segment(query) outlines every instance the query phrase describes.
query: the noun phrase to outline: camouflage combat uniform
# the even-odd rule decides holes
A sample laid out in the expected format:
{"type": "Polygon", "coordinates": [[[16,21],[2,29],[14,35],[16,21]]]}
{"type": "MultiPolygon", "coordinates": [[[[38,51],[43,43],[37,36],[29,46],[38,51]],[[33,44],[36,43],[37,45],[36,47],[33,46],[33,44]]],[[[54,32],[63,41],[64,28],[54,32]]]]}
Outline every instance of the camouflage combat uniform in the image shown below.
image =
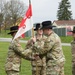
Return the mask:
{"type": "Polygon", "coordinates": [[[27,53],[32,53],[28,51],[30,50],[28,50],[24,52],[24,50],[21,46],[18,39],[17,39],[15,40],[12,42],[11,42],[9,47],[7,59],[5,64],[5,68],[7,75],[19,75],[21,63],[21,57],[25,58],[26,59],[28,57],[25,57],[30,55],[27,53]]]}
{"type": "Polygon", "coordinates": [[[61,45],[61,42],[59,36],[53,32],[48,36],[47,37],[46,41],[45,39],[44,47],[40,47],[40,45],[35,45],[35,43],[32,49],[35,51],[33,52],[39,52],[40,56],[43,56],[41,55],[46,54],[46,63],[47,67],[46,71],[46,75],[64,75],[64,69],[65,57],[64,57],[61,45]]]}
{"type": "Polygon", "coordinates": [[[73,41],[71,42],[72,52],[72,74],[75,75],[75,41],[73,41]]]}
{"type": "MultiPolygon", "coordinates": [[[[38,60],[31,61],[32,69],[32,75],[46,75],[46,57],[44,55],[41,59],[39,56],[38,60]]],[[[43,43],[44,39],[37,39],[36,43],[34,44],[38,44],[37,45],[39,44],[42,48],[44,44],[44,41],[43,43]],[[41,42],[41,40],[42,40],[42,41],[41,42]]],[[[29,44],[25,47],[27,48],[33,47],[32,46],[32,44],[29,44]],[[29,47],[27,47],[27,46],[28,46],[29,47]]],[[[34,53],[33,51],[32,56],[33,59],[34,57],[35,56],[33,55],[38,54],[38,52],[34,53]]],[[[45,37],[44,36],[44,38],[45,38],[45,37]]]]}

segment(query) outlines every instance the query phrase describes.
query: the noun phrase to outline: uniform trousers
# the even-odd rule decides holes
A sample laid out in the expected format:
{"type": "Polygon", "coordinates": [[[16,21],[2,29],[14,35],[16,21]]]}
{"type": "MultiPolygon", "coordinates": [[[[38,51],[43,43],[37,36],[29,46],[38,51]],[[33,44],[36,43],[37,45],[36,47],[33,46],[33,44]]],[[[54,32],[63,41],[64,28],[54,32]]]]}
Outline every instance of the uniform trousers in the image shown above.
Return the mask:
{"type": "Polygon", "coordinates": [[[36,66],[33,66],[32,69],[32,75],[46,75],[46,66],[37,66],[37,69],[36,66]]]}
{"type": "Polygon", "coordinates": [[[11,70],[12,71],[6,71],[7,75],[19,75],[19,71],[15,71],[11,70]]]}
{"type": "Polygon", "coordinates": [[[46,75],[64,75],[64,62],[62,62],[59,64],[53,63],[55,62],[49,61],[51,62],[47,63],[46,75]]]}

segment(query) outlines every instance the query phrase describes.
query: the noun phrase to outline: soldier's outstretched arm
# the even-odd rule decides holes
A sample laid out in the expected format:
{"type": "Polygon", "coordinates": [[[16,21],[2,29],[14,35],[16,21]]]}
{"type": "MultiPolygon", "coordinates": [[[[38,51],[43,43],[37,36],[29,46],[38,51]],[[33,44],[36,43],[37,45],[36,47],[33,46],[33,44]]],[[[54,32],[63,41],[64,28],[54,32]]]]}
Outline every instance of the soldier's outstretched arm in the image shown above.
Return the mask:
{"type": "Polygon", "coordinates": [[[17,43],[13,43],[13,50],[19,55],[23,58],[29,60],[33,60],[32,56],[31,58],[32,51],[33,50],[29,49],[24,50],[21,45],[17,43]]]}

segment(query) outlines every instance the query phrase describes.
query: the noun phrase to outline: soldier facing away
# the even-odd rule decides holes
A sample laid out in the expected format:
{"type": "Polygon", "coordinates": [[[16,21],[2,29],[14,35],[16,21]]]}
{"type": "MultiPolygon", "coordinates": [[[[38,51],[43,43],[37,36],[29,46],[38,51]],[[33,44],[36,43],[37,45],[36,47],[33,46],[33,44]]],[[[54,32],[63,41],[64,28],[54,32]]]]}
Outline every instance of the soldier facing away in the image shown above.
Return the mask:
{"type": "MultiPolygon", "coordinates": [[[[41,57],[40,56],[36,56],[34,61],[31,61],[32,69],[32,75],[46,75],[46,57],[45,56],[41,57]]],[[[37,23],[36,26],[37,27],[33,30],[37,33],[36,34],[34,37],[36,42],[34,43],[38,45],[39,44],[42,48],[44,44],[43,31],[39,28],[41,28],[41,24],[39,23],[37,23]],[[42,40],[42,41],[41,42],[41,40],[42,40]]],[[[32,37],[28,42],[26,46],[26,48],[29,48],[33,46],[34,44],[32,37]]],[[[34,53],[33,51],[32,56],[33,57],[38,54],[38,52],[34,53]]]]}
{"type": "Polygon", "coordinates": [[[75,75],[75,28],[74,26],[73,31],[69,31],[72,32],[73,39],[71,43],[72,55],[72,75],[75,75]]]}
{"type": "MultiPolygon", "coordinates": [[[[52,29],[54,26],[53,27],[51,21],[46,21],[42,22],[42,27],[44,35],[48,37],[45,39],[44,46],[42,47],[40,47],[39,43],[37,46],[35,43],[32,49],[34,52],[38,52],[40,56],[44,56],[42,55],[46,56],[46,67],[47,65],[46,71],[46,75],[64,75],[64,67],[65,59],[62,48],[61,43],[61,41],[59,37],[52,29]]],[[[34,43],[35,41],[34,40],[36,39],[33,39],[34,43]]]]}

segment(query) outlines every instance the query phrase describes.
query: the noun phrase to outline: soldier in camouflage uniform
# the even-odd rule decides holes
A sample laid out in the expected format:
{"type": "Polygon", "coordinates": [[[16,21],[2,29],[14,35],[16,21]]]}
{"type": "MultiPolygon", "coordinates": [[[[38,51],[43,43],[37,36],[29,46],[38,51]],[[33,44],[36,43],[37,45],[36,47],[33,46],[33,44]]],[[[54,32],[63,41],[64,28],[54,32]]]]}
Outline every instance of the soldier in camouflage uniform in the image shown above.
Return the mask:
{"type": "MultiPolygon", "coordinates": [[[[5,65],[5,70],[7,74],[8,75],[19,75],[20,68],[21,64],[21,57],[25,58],[26,60],[28,55],[28,57],[29,57],[32,55],[30,55],[32,51],[30,50],[24,50],[21,46],[19,42],[19,38],[21,37],[18,38],[11,42],[9,47],[7,59],[5,65]]],[[[13,38],[11,39],[13,39],[15,35],[18,29],[18,26],[14,26],[10,28],[10,33],[7,34],[11,34],[11,35],[13,38]]],[[[29,59],[29,58],[28,58],[28,59],[29,59]]]]}
{"type": "Polygon", "coordinates": [[[69,31],[72,32],[73,40],[71,43],[72,53],[72,75],[75,75],[75,28],[74,26],[73,31],[69,31]]]}
{"type": "MultiPolygon", "coordinates": [[[[39,56],[33,57],[38,54],[37,51],[36,53],[32,53],[32,58],[36,58],[35,59],[34,61],[31,61],[32,69],[32,75],[46,75],[46,57],[44,55],[41,59],[39,56]],[[38,58],[37,59],[37,57],[38,57],[38,58]]],[[[43,43],[45,36],[44,39],[42,33],[43,35],[43,31],[40,29],[41,25],[42,24],[38,23],[36,24],[36,28],[33,30],[36,31],[36,36],[34,36],[35,40],[36,40],[35,44],[37,44],[38,45],[39,44],[42,48],[44,44],[44,41],[43,43]],[[41,42],[41,40],[42,40],[42,41],[41,42]]],[[[27,49],[33,46],[34,42],[32,41],[32,37],[28,42],[26,46],[26,50],[27,49]]]]}
{"type": "MultiPolygon", "coordinates": [[[[39,45],[35,44],[34,45],[32,49],[34,52],[38,52],[40,55],[41,56],[45,55],[46,57],[46,67],[47,65],[46,71],[46,75],[64,75],[64,67],[65,59],[62,48],[61,43],[59,36],[55,33],[54,33],[52,29],[53,27],[51,21],[46,21],[42,22],[42,27],[44,35],[45,35],[48,37],[45,39],[44,46],[42,47],[38,44],[39,45]]],[[[33,41],[35,42],[34,39],[33,41]]]]}

